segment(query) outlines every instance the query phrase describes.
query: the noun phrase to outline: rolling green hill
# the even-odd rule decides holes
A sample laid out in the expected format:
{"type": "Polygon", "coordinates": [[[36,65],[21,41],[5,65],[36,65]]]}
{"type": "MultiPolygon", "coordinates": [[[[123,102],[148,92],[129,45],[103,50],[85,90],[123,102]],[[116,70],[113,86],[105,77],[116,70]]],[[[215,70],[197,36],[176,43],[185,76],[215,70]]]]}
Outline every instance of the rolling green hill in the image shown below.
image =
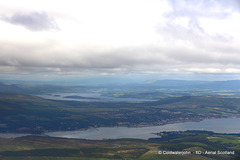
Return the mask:
{"type": "Polygon", "coordinates": [[[194,96],[174,97],[168,98],[153,102],[134,103],[126,102],[88,102],[66,101],[58,101],[48,100],[30,95],[7,93],[0,93],[0,132],[33,133],[41,133],[47,131],[72,130],[91,127],[110,126],[136,126],[141,125],[144,123],[148,125],[161,125],[169,123],[188,121],[198,121],[207,118],[238,117],[240,112],[240,98],[211,96],[194,96]]]}
{"type": "Polygon", "coordinates": [[[163,137],[147,140],[127,139],[105,140],[93,140],[71,139],[58,138],[39,136],[29,136],[12,139],[6,139],[0,138],[0,159],[7,160],[22,160],[26,159],[31,160],[65,160],[63,159],[72,160],[122,160],[126,159],[131,160],[151,160],[155,159],[162,160],[238,160],[240,157],[240,141],[240,136],[236,134],[219,134],[211,132],[201,131],[186,131],[184,132],[167,132],[159,133],[163,137]],[[188,153],[186,154],[169,154],[170,151],[175,152],[188,153]]]}

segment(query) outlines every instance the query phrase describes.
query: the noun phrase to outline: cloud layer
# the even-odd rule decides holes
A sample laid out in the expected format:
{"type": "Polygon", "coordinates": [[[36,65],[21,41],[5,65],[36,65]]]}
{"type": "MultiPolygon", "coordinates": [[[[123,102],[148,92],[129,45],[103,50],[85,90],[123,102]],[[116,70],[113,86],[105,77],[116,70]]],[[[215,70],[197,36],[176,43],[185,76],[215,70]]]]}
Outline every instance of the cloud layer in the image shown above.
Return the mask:
{"type": "MultiPolygon", "coordinates": [[[[0,12],[1,17],[0,24],[2,27],[0,41],[0,73],[32,73],[32,72],[59,74],[77,74],[85,71],[102,73],[106,74],[134,72],[161,73],[165,72],[174,73],[240,73],[240,34],[239,30],[240,26],[240,5],[238,0],[230,0],[227,2],[224,0],[170,0],[166,1],[160,0],[154,0],[150,2],[141,0],[117,1],[117,5],[109,0],[97,1],[91,0],[87,2],[79,1],[74,1],[66,8],[67,1],[62,1],[59,5],[59,9],[50,6],[43,12],[39,12],[42,8],[32,3],[27,8],[28,11],[23,12],[24,6],[12,6],[9,3],[6,8],[11,8],[2,13],[0,12]],[[59,32],[52,32],[57,29],[59,32]]],[[[42,6],[48,2],[42,1],[42,6]]]]}
{"type": "Polygon", "coordinates": [[[59,28],[54,19],[55,18],[50,17],[44,12],[33,12],[29,13],[14,13],[12,16],[8,17],[2,17],[1,19],[7,22],[12,24],[17,25],[23,26],[32,31],[41,31],[55,29],[53,30],[58,30],[59,28]]]}

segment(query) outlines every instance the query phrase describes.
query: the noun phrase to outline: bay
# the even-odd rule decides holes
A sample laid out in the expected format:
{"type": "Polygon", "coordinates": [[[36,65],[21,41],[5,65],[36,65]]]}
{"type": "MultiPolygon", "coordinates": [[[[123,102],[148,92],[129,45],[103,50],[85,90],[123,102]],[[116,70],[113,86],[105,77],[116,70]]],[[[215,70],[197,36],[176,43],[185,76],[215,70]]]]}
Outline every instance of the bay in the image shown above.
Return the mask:
{"type": "Polygon", "coordinates": [[[201,130],[212,131],[216,133],[240,133],[240,118],[225,118],[221,119],[208,119],[198,122],[189,122],[170,124],[165,125],[161,126],[141,127],[107,127],[91,128],[86,130],[76,131],[65,131],[49,132],[44,134],[53,137],[76,138],[80,139],[97,140],[110,139],[129,138],[146,139],[160,137],[153,133],[157,133],[165,131],[176,131],[197,130],[201,130]]]}
{"type": "Polygon", "coordinates": [[[77,101],[107,101],[124,102],[136,102],[153,101],[157,101],[153,99],[152,99],[128,98],[118,98],[114,97],[102,96],[101,94],[97,93],[51,93],[53,94],[43,95],[35,95],[46,99],[58,100],[62,100],[77,101]],[[68,98],[69,97],[73,97],[75,96],[76,98],[68,98]],[[77,98],[79,96],[82,98],[77,98]]]}

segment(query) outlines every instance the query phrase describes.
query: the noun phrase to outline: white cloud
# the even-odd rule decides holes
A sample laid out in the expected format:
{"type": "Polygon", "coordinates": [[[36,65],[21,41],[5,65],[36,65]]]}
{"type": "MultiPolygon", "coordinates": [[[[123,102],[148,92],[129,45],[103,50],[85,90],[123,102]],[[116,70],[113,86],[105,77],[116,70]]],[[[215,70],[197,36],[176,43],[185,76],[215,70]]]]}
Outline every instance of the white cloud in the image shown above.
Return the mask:
{"type": "Polygon", "coordinates": [[[16,13],[11,16],[12,17],[7,17],[5,16],[1,18],[3,20],[11,24],[24,26],[25,27],[33,31],[41,31],[53,29],[55,30],[59,30],[59,28],[54,19],[55,18],[50,17],[44,12],[32,12],[30,13],[16,13]]]}
{"type": "Polygon", "coordinates": [[[240,39],[239,24],[240,15],[237,1],[232,0],[227,3],[221,0],[200,1],[196,0],[169,1],[157,0],[146,1],[144,0],[119,0],[115,1],[109,0],[93,0],[85,1],[81,0],[65,1],[48,1],[44,0],[35,2],[27,0],[20,1],[8,0],[10,1],[0,2],[0,16],[5,18],[0,21],[1,28],[0,33],[0,72],[6,71],[7,72],[30,72],[75,73],[81,72],[86,70],[95,72],[96,71],[106,75],[113,75],[119,72],[145,72],[149,73],[166,72],[233,73],[237,73],[240,67],[239,46],[240,39]],[[60,27],[61,31],[54,31],[60,27]],[[43,32],[31,32],[33,31],[45,31],[43,32]]]}

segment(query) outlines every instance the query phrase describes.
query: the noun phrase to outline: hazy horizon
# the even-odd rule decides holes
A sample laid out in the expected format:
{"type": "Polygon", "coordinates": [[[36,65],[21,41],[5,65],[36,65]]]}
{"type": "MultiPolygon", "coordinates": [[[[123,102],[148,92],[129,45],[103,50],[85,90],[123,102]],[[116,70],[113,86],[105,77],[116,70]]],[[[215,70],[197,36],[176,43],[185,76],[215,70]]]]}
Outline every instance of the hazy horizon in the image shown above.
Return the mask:
{"type": "Polygon", "coordinates": [[[190,81],[207,81],[211,82],[224,81],[232,81],[236,80],[240,81],[240,79],[227,77],[227,78],[221,75],[216,76],[200,76],[203,78],[199,78],[198,76],[190,76],[189,75],[187,79],[185,75],[178,76],[174,78],[174,75],[170,76],[158,77],[151,77],[147,75],[144,76],[146,77],[135,78],[137,77],[119,77],[115,76],[105,77],[102,76],[98,77],[87,77],[75,78],[77,77],[71,78],[62,78],[64,77],[53,78],[47,79],[49,78],[41,79],[36,79],[36,77],[32,78],[34,79],[28,78],[0,78],[0,83],[13,84],[48,84],[53,85],[51,84],[62,85],[80,85],[78,86],[85,85],[108,85],[106,84],[112,85],[133,84],[146,84],[151,83],[157,81],[190,81]]]}

